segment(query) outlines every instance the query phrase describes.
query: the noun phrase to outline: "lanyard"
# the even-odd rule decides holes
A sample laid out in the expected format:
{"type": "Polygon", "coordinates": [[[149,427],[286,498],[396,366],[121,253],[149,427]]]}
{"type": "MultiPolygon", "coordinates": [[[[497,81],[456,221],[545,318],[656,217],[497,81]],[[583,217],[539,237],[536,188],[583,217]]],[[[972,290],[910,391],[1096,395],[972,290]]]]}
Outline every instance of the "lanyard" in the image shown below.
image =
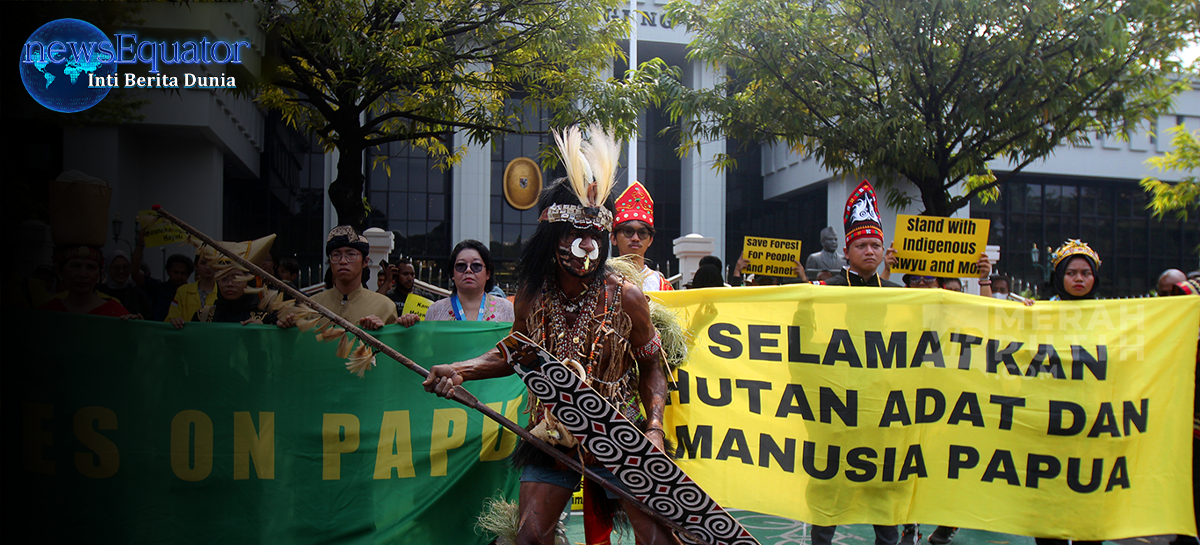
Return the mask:
{"type": "MultiPolygon", "coordinates": [[[[451,302],[457,321],[465,321],[465,315],[458,297],[457,294],[451,295],[451,302]]],[[[484,315],[487,298],[486,292],[482,297],[479,312],[477,316],[477,321],[484,315]]]]}

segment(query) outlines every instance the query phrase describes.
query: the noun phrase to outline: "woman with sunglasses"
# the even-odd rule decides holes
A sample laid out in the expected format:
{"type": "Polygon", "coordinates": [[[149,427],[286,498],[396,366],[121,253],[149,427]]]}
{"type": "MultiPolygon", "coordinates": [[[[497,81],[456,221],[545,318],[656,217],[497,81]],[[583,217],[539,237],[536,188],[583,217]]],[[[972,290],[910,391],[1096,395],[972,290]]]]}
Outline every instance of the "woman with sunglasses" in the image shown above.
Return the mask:
{"type": "Polygon", "coordinates": [[[494,285],[493,277],[494,271],[488,248],[480,241],[468,239],[457,244],[450,254],[449,263],[452,274],[451,297],[434,302],[426,312],[426,321],[488,321],[513,322],[513,306],[507,299],[489,294],[494,285]]]}

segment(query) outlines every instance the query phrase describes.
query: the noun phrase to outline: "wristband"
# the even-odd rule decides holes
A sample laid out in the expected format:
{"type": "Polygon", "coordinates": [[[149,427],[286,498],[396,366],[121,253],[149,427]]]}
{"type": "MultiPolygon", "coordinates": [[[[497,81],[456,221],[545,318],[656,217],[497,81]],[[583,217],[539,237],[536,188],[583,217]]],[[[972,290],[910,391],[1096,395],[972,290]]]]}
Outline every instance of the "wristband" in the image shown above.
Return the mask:
{"type": "Polygon", "coordinates": [[[989,280],[985,281],[980,281],[979,280],[978,285],[983,286],[988,286],[992,284],[993,283],[989,280]]]}
{"type": "Polygon", "coordinates": [[[646,434],[652,431],[658,431],[658,432],[663,434],[664,438],[665,436],[665,432],[662,428],[652,427],[654,428],[649,428],[646,430],[646,434]]]}

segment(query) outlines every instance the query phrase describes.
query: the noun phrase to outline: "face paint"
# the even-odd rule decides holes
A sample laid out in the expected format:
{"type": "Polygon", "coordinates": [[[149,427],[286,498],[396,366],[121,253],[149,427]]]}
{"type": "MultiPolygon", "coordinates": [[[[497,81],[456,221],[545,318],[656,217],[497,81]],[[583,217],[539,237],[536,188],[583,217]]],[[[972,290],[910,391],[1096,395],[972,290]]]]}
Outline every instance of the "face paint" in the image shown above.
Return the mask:
{"type": "Polygon", "coordinates": [[[599,258],[599,246],[594,244],[591,251],[585,251],[581,246],[583,239],[581,238],[577,238],[572,242],[571,249],[572,255],[579,258],[586,258],[590,261],[599,258]]]}
{"type": "Polygon", "coordinates": [[[580,277],[588,277],[594,272],[592,268],[600,256],[600,249],[596,239],[590,235],[580,236],[576,235],[568,245],[566,236],[561,240],[558,250],[560,265],[564,270],[573,276],[580,277]],[[592,245],[591,249],[582,248],[585,240],[589,241],[592,245]]]}

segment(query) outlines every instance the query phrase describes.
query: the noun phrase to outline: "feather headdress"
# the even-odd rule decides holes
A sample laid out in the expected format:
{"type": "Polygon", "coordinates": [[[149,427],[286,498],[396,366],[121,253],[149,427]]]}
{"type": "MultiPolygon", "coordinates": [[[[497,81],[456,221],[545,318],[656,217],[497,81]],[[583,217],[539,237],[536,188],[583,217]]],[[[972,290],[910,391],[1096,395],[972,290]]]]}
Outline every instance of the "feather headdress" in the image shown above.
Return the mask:
{"type": "MultiPolygon", "coordinates": [[[[231,274],[236,275],[236,281],[250,282],[254,280],[255,276],[214,248],[205,244],[193,237],[188,240],[197,247],[196,253],[214,269],[215,277],[219,279],[231,274]]],[[[226,249],[235,253],[257,265],[262,266],[276,237],[275,233],[252,241],[236,242],[219,242],[226,249]]],[[[249,287],[246,291],[250,293],[261,293],[262,288],[249,287]]]]}
{"type": "Polygon", "coordinates": [[[584,140],[582,132],[575,126],[559,131],[553,131],[570,187],[580,204],[553,204],[541,213],[540,221],[568,222],[582,229],[611,230],[613,215],[604,207],[614,184],[616,166],[620,148],[610,135],[596,124],[589,128],[591,134],[589,140],[584,140]]]}

